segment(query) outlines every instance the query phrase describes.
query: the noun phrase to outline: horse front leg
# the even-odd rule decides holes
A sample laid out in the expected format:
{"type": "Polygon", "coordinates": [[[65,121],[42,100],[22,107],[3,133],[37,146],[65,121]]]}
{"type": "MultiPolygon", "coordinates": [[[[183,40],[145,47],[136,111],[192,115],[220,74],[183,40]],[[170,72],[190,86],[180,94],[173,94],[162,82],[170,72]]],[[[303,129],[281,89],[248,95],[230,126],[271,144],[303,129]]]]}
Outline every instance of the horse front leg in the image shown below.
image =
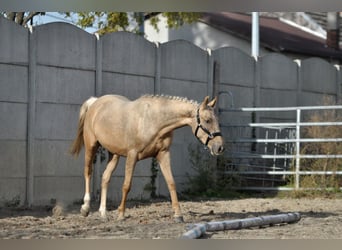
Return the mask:
{"type": "Polygon", "coordinates": [[[172,207],[174,211],[174,218],[176,222],[184,222],[177,196],[176,187],[175,183],[171,169],[170,158],[170,154],[169,150],[165,150],[167,151],[160,151],[157,156],[156,158],[158,161],[160,165],[161,170],[167,184],[169,192],[171,197],[172,207]]]}
{"type": "Polygon", "coordinates": [[[110,154],[109,160],[105,170],[102,177],[101,190],[101,199],[99,211],[102,218],[106,218],[106,205],[107,195],[108,185],[110,181],[111,176],[114,170],[116,169],[120,156],[116,154],[110,154]]]}
{"type": "Polygon", "coordinates": [[[123,220],[125,217],[125,211],[127,195],[131,188],[133,174],[136,162],[137,162],[137,153],[135,152],[130,152],[127,156],[125,170],[125,175],[124,182],[122,188],[122,199],[119,207],[118,208],[118,212],[119,212],[118,216],[118,220],[123,220]]]}

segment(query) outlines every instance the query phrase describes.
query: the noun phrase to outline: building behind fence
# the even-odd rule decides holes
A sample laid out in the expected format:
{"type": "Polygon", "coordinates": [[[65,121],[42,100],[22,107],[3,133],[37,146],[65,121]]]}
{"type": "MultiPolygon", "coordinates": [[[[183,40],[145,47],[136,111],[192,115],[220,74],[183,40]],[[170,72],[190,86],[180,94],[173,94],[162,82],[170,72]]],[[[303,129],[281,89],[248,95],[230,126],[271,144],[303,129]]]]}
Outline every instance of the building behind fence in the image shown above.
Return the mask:
{"type": "MultiPolygon", "coordinates": [[[[184,96],[201,102],[206,95],[218,95],[223,96],[219,102],[220,107],[273,107],[313,105],[319,104],[323,96],[329,96],[338,102],[340,98],[341,72],[333,65],[316,57],[298,63],[280,54],[270,54],[256,60],[238,49],[230,47],[217,49],[210,54],[188,42],[179,40],[161,44],[150,43],[142,37],[131,33],[123,32],[108,34],[98,39],[94,36],[74,26],[64,23],[52,23],[36,27],[32,32],[6,19],[0,18],[0,204],[48,204],[57,200],[71,202],[83,198],[83,151],[77,160],[68,154],[68,149],[76,133],[80,105],[89,97],[107,94],[118,94],[134,99],[146,93],[184,96]]],[[[189,143],[197,143],[188,127],[176,131],[171,151],[173,169],[178,191],[185,190],[187,183],[187,173],[190,173],[188,147],[189,143]]],[[[150,194],[151,168],[151,159],[137,163],[131,192],[128,198],[148,198],[150,194]]],[[[114,201],[120,200],[124,169],[123,159],[112,178],[108,197],[114,201]]],[[[220,118],[221,124],[228,124],[234,121],[251,122],[252,116],[221,113],[220,118]]],[[[94,171],[93,192],[96,198],[99,194],[101,176],[106,163],[97,163],[94,171]]],[[[169,195],[163,178],[159,172],[155,183],[158,195],[169,195]]],[[[292,118],[287,114],[277,114],[270,116],[259,116],[260,121],[268,121],[292,118]]],[[[231,131],[223,128],[224,135],[228,138],[231,131]]]]}

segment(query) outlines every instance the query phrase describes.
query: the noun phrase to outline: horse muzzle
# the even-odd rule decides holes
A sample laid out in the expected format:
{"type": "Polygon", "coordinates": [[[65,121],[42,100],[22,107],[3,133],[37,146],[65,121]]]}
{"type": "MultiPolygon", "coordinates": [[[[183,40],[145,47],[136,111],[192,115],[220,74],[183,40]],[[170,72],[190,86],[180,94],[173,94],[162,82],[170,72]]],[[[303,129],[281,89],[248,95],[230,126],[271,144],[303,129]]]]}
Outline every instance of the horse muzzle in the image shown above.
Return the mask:
{"type": "Polygon", "coordinates": [[[225,150],[224,146],[222,145],[224,144],[218,143],[213,143],[212,147],[210,149],[210,153],[215,156],[217,156],[223,154],[223,153],[225,150]]]}

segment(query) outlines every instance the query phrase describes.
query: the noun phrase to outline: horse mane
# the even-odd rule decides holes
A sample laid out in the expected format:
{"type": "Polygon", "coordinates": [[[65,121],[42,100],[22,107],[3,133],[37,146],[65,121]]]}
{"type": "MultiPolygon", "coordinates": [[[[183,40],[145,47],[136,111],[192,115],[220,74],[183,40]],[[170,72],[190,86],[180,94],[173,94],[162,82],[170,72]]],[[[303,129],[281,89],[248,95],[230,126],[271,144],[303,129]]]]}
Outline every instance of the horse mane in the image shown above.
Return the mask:
{"type": "Polygon", "coordinates": [[[188,99],[189,98],[177,96],[163,95],[164,94],[159,95],[147,94],[142,96],[140,97],[142,98],[161,98],[169,100],[173,100],[183,102],[192,104],[196,105],[200,105],[199,104],[197,101],[188,99]]]}

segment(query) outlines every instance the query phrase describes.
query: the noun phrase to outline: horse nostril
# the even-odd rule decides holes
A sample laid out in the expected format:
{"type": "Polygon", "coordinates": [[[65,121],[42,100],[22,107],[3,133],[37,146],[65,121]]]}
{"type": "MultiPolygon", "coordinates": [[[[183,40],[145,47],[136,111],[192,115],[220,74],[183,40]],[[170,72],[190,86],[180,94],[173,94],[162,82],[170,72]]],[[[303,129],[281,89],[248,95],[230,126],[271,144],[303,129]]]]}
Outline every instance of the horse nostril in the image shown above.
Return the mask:
{"type": "Polygon", "coordinates": [[[223,153],[225,149],[223,146],[220,146],[218,150],[219,153],[223,153]]]}

